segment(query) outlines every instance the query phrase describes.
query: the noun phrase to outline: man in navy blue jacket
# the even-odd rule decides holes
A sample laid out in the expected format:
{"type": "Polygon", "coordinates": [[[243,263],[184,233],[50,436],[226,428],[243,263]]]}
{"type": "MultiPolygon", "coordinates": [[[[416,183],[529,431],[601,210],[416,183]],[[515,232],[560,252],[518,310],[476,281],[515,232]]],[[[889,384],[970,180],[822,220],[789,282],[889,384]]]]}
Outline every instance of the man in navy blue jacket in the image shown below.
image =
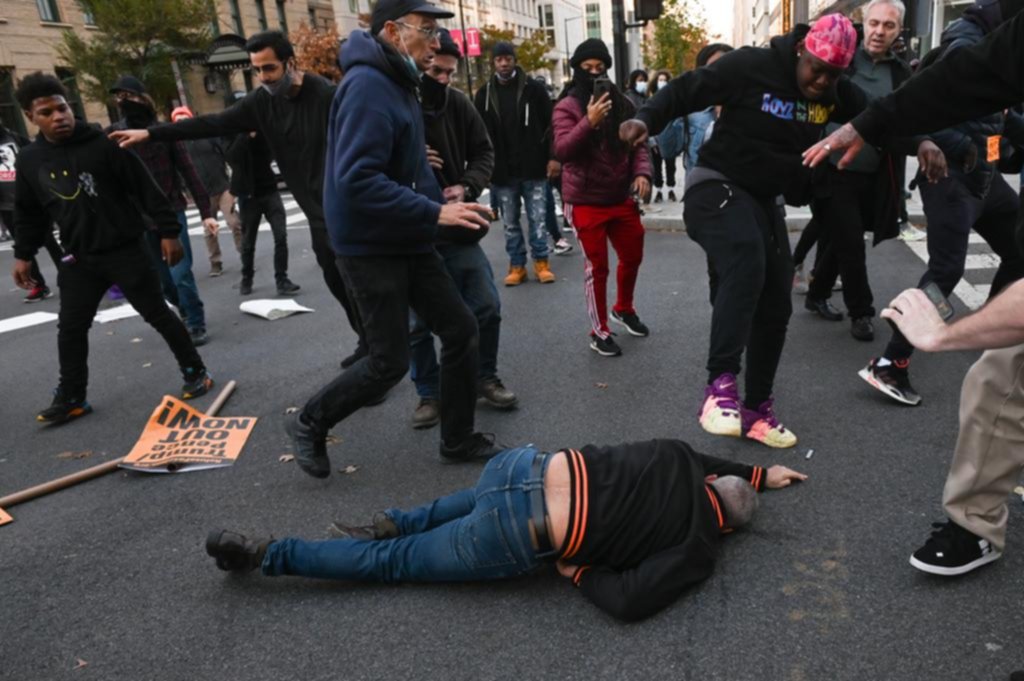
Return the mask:
{"type": "Polygon", "coordinates": [[[433,246],[438,228],[477,229],[487,226],[487,207],[472,203],[446,203],[427,161],[423,119],[418,97],[420,78],[439,49],[437,19],[454,15],[422,0],[379,0],[373,11],[370,32],[354,31],[341,51],[340,61],[346,75],[335,96],[330,115],[324,193],[324,212],[338,268],[362,316],[369,352],[312,397],[302,410],[290,417],[286,425],[300,468],[316,478],[331,474],[325,441],[329,429],[352,413],[378,398],[404,377],[409,365],[409,312],[411,308],[441,340],[441,460],[452,463],[489,458],[498,452],[492,438],[473,432],[480,339],[475,321],[433,246]]]}

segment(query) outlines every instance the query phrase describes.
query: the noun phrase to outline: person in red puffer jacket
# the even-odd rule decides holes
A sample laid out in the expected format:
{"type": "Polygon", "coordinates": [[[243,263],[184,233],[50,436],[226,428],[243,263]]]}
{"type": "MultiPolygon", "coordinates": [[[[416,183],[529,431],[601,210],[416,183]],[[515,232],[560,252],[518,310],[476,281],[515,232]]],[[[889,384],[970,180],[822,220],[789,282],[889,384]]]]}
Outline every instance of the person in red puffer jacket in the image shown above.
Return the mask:
{"type": "Polygon", "coordinates": [[[633,305],[633,294],[643,254],[644,230],[637,198],[643,199],[650,194],[651,167],[646,147],[629,148],[618,139],[617,132],[620,123],[633,117],[634,106],[614,85],[603,79],[613,62],[608,48],[600,39],[588,39],[578,46],[572,57],[573,78],[553,110],[552,123],[555,157],[562,162],[562,195],[565,202],[565,214],[576,233],[586,260],[585,292],[592,327],[590,347],[601,356],[619,356],[622,352],[609,330],[606,297],[606,285],[608,274],[608,240],[618,255],[617,300],[611,312],[611,319],[626,328],[630,335],[646,338],[650,330],[640,320],[633,305]],[[598,78],[608,90],[594,97],[595,82],[598,78]]]}

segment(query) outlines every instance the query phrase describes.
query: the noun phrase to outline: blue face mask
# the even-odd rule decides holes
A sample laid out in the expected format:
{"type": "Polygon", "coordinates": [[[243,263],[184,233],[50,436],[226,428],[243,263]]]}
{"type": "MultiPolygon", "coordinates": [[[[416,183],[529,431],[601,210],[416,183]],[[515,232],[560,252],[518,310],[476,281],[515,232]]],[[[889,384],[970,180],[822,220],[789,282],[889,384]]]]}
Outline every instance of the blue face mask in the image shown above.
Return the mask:
{"type": "Polygon", "coordinates": [[[642,95],[647,92],[647,81],[637,81],[635,84],[635,89],[637,93],[642,95]]]}
{"type": "Polygon", "coordinates": [[[400,32],[400,39],[405,52],[401,55],[413,78],[419,81],[421,73],[416,61],[409,53],[403,37],[400,32]]]}

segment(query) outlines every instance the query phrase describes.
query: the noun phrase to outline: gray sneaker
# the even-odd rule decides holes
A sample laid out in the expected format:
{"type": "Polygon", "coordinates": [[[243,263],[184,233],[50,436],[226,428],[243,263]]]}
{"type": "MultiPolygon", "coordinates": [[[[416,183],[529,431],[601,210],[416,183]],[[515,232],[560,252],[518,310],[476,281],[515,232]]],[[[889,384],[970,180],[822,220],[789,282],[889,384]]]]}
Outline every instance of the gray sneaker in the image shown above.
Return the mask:
{"type": "Polygon", "coordinates": [[[312,426],[308,425],[301,420],[301,412],[296,412],[286,417],[285,429],[291,440],[296,464],[306,473],[316,478],[327,478],[330,474],[330,463],[326,448],[326,436],[320,433],[312,426]]]}
{"type": "Polygon", "coordinates": [[[478,385],[478,397],[483,400],[490,406],[497,409],[512,409],[517,405],[518,399],[514,393],[505,387],[500,379],[496,377],[481,381],[478,385]]]}
{"type": "Polygon", "coordinates": [[[807,295],[809,288],[809,282],[804,270],[804,265],[802,264],[796,266],[794,270],[793,289],[793,293],[801,295],[807,295]]]}
{"type": "Polygon", "coordinates": [[[440,419],[439,406],[439,400],[432,398],[421,398],[412,418],[412,425],[414,429],[426,429],[434,427],[438,424],[440,419]]]}

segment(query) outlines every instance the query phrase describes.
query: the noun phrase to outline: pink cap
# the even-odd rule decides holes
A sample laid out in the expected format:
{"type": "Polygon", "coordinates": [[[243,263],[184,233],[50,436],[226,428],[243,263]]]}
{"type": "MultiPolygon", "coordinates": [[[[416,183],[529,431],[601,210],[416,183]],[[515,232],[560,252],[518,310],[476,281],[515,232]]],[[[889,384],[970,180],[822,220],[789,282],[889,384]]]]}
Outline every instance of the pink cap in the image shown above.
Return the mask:
{"type": "Polygon", "coordinates": [[[176,122],[179,120],[186,118],[194,118],[194,115],[190,108],[186,106],[179,106],[172,111],[171,116],[172,122],[176,122]]]}
{"type": "Polygon", "coordinates": [[[804,40],[807,51],[811,54],[829,65],[845,69],[849,66],[855,54],[857,43],[857,34],[852,22],[841,14],[835,13],[820,17],[812,26],[804,40]]]}

